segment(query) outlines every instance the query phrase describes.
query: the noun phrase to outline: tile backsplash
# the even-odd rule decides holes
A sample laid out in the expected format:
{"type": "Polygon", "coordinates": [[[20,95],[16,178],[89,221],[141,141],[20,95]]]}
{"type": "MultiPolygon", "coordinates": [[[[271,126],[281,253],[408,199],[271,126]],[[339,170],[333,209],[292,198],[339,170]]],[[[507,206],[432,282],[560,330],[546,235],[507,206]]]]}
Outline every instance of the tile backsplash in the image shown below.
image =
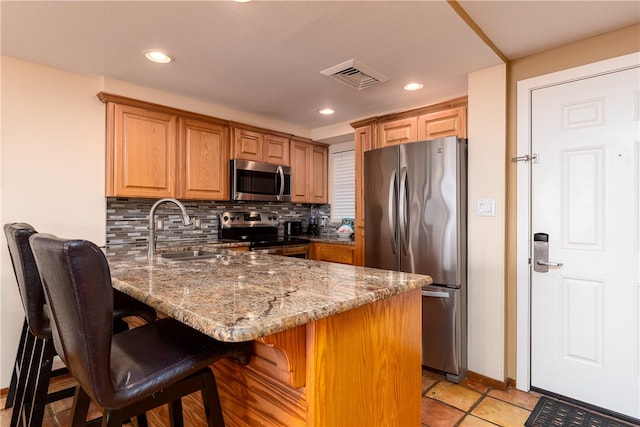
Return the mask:
{"type": "MultiPolygon", "coordinates": [[[[279,230],[280,235],[284,233],[283,221],[294,221],[298,220],[303,222],[303,231],[307,230],[311,209],[317,209],[322,217],[331,218],[330,205],[318,205],[287,203],[255,202],[229,202],[186,200],[181,200],[185,207],[189,216],[200,220],[200,227],[184,226],[178,207],[171,203],[161,204],[156,211],[156,217],[164,220],[164,229],[157,232],[158,245],[167,244],[178,242],[188,245],[199,245],[217,240],[219,225],[219,213],[226,211],[233,211],[254,210],[275,213],[280,217],[281,223],[279,230]]],[[[126,198],[107,198],[106,221],[106,248],[123,244],[146,245],[148,240],[148,232],[149,212],[152,206],[158,200],[152,199],[126,198]]],[[[329,232],[329,226],[320,232],[329,232]]]]}

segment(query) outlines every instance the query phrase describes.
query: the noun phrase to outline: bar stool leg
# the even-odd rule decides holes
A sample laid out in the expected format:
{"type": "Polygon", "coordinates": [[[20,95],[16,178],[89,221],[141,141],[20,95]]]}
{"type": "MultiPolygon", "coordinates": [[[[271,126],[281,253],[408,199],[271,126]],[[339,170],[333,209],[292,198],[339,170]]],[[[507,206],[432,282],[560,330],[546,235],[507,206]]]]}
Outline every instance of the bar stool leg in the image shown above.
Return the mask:
{"type": "Polygon", "coordinates": [[[203,386],[201,392],[205,414],[207,418],[208,426],[224,426],[224,421],[215,377],[209,368],[209,372],[204,374],[202,378],[203,386]]]}
{"type": "Polygon", "coordinates": [[[16,399],[16,395],[21,394],[17,389],[20,374],[23,374],[26,366],[27,352],[25,347],[27,338],[30,333],[26,318],[25,318],[17,351],[14,366],[6,400],[5,403],[5,409],[12,408],[16,399]]]}
{"type": "Polygon", "coordinates": [[[182,410],[181,398],[177,398],[177,399],[169,403],[169,409],[170,427],[184,427],[183,415],[182,410]]]}
{"type": "Polygon", "coordinates": [[[71,410],[71,427],[84,427],[88,413],[90,402],[91,401],[89,396],[78,384],[76,387],[73,403],[71,410]]]}
{"type": "Polygon", "coordinates": [[[42,350],[42,340],[38,339],[33,334],[28,333],[26,338],[25,351],[25,355],[21,373],[18,378],[16,389],[16,394],[10,423],[10,427],[14,427],[21,426],[26,424],[26,417],[30,410],[29,401],[32,395],[32,386],[33,364],[42,350]]]}
{"type": "Polygon", "coordinates": [[[39,359],[34,367],[38,368],[33,374],[35,381],[33,388],[32,400],[29,405],[31,410],[28,419],[28,425],[33,426],[38,426],[42,425],[47,398],[48,389],[52,371],[53,360],[56,353],[52,340],[42,340],[43,344],[39,359]]]}

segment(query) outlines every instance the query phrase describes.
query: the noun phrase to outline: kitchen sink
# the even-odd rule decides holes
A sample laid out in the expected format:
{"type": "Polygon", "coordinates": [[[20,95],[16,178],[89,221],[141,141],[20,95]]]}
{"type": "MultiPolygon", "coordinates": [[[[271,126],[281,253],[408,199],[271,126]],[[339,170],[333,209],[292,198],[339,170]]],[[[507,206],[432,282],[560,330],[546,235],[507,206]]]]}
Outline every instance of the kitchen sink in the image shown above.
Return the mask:
{"type": "Polygon", "coordinates": [[[173,260],[191,260],[211,258],[219,258],[225,256],[216,252],[200,250],[189,250],[191,251],[170,252],[159,255],[163,258],[173,260]]]}

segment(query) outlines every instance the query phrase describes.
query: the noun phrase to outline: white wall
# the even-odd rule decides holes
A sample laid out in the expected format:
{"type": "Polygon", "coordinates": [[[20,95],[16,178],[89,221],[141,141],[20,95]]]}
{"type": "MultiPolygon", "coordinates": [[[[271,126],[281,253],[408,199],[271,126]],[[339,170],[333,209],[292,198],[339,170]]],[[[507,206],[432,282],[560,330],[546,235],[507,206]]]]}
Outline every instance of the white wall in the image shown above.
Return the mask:
{"type": "MultiPolygon", "coordinates": [[[[0,197],[1,203],[0,224],[19,221],[31,223],[36,229],[64,236],[86,238],[102,245],[105,240],[104,157],[104,106],[96,97],[100,83],[98,79],[83,77],[3,56],[1,66],[1,93],[2,97],[0,157],[1,175],[0,197]]],[[[0,285],[0,388],[8,387],[22,322],[24,317],[4,236],[1,232],[0,285]]]]}
{"type": "Polygon", "coordinates": [[[468,136],[469,140],[468,193],[468,321],[468,370],[501,381],[505,379],[505,194],[506,118],[506,65],[500,65],[469,75],[468,136]],[[480,216],[476,214],[477,202],[483,199],[495,200],[495,216],[480,216]]]}

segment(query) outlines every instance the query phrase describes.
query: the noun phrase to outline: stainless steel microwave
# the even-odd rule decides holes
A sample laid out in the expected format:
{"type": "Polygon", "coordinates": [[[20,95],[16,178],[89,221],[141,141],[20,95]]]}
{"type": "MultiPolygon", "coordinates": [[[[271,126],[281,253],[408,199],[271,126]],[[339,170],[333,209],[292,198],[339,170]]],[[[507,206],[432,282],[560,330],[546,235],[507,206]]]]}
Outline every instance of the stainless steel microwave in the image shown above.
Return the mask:
{"type": "Polygon", "coordinates": [[[291,167],[239,159],[233,159],[230,166],[231,175],[230,180],[231,200],[270,201],[286,202],[291,201],[291,167]]]}

